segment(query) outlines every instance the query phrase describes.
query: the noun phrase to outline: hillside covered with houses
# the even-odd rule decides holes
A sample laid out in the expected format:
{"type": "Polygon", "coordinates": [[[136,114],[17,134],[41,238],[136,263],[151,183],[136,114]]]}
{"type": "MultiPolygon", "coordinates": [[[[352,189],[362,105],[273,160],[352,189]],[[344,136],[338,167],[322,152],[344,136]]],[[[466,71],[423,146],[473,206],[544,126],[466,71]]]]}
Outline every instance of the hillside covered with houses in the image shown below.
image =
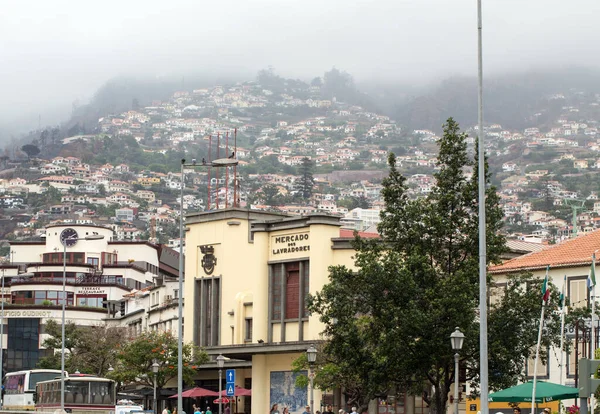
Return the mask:
{"type": "MultiPolygon", "coordinates": [[[[189,212],[233,206],[257,210],[276,210],[294,215],[321,212],[342,216],[346,228],[374,232],[382,203],[380,192],[389,152],[394,152],[414,198],[428,193],[433,186],[439,130],[409,129],[386,116],[359,105],[340,100],[319,77],[309,84],[271,76],[254,81],[176,92],[167,100],[155,101],[144,107],[133,101],[130,111],[103,114],[93,126],[78,125],[65,132],[53,127],[41,131],[25,146],[8,146],[2,159],[0,237],[11,240],[25,240],[42,236],[44,226],[58,222],[105,225],[113,229],[118,240],[148,240],[177,246],[179,211],[189,212]],[[238,161],[237,168],[213,169],[201,167],[209,160],[234,156],[238,161]],[[188,168],[181,177],[180,159],[196,160],[201,168],[188,168]]],[[[600,217],[600,142],[598,135],[600,96],[571,91],[540,98],[540,126],[511,131],[492,121],[486,125],[486,151],[505,215],[505,230],[510,237],[541,243],[553,243],[597,228],[600,217]],[[543,106],[554,108],[551,120],[543,106]]],[[[477,127],[461,125],[473,150],[477,127]]]]}

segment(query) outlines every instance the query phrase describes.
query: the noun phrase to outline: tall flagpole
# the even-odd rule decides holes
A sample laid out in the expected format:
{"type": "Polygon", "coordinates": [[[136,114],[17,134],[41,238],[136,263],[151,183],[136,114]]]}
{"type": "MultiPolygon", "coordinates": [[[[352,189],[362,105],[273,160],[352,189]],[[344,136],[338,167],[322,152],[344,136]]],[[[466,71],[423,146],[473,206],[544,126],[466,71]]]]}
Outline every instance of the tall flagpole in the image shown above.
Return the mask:
{"type": "Polygon", "coordinates": [[[480,408],[481,414],[488,414],[488,335],[487,312],[487,255],[486,232],[486,212],[485,193],[486,185],[485,162],[485,150],[483,120],[483,91],[482,48],[482,7],[481,0],[477,0],[478,54],[478,143],[478,190],[479,260],[479,303],[480,325],[480,336],[479,340],[480,350],[480,408]]]}
{"type": "Polygon", "coordinates": [[[546,273],[543,285],[542,292],[543,293],[541,314],[537,341],[536,352],[534,366],[533,382],[532,393],[532,397],[531,414],[535,414],[536,383],[537,381],[537,372],[539,357],[539,353],[544,322],[544,315],[546,302],[549,291],[548,286],[548,275],[550,267],[549,264],[546,269],[546,273]]]}
{"type": "Polygon", "coordinates": [[[591,326],[591,350],[592,352],[591,359],[595,359],[596,340],[595,331],[595,302],[596,304],[595,287],[596,282],[595,279],[595,264],[596,256],[595,258],[595,251],[592,255],[592,267],[590,276],[591,282],[592,293],[591,294],[592,303],[591,326]]]}
{"type": "Polygon", "coordinates": [[[560,353],[560,377],[559,383],[564,386],[563,376],[564,356],[564,352],[565,318],[565,314],[566,306],[565,308],[566,288],[566,274],[563,281],[563,286],[561,296],[561,314],[560,353]]]}
{"type": "MultiPolygon", "coordinates": [[[[591,296],[592,301],[591,322],[591,355],[590,359],[595,359],[596,342],[595,319],[595,305],[596,301],[595,288],[596,283],[595,278],[595,251],[592,255],[592,264],[590,272],[591,285],[592,289],[591,296]]],[[[590,400],[591,412],[594,413],[595,403],[595,397],[593,392],[590,396],[590,400]]]]}

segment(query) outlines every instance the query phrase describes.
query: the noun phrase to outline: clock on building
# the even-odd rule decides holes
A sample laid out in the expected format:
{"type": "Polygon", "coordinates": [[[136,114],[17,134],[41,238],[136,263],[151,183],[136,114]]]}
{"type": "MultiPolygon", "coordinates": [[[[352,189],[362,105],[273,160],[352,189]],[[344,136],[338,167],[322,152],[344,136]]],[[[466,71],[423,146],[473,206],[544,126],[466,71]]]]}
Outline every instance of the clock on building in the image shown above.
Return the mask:
{"type": "Polygon", "coordinates": [[[65,228],[60,234],[60,240],[63,245],[69,247],[73,246],[76,244],[78,239],[78,235],[75,229],[71,228],[65,228]]]}

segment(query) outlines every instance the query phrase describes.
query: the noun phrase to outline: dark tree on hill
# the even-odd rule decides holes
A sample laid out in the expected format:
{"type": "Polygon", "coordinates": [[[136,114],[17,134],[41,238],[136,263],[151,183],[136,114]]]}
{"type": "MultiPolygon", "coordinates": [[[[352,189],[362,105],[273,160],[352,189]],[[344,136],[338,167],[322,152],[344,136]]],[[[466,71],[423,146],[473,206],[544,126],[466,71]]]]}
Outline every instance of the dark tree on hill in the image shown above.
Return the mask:
{"type": "Polygon", "coordinates": [[[39,140],[40,146],[43,149],[45,149],[49,139],[50,133],[48,129],[45,129],[41,132],[39,140]]]}
{"type": "Polygon", "coordinates": [[[268,184],[262,187],[262,192],[261,199],[263,203],[271,207],[279,205],[281,200],[281,196],[278,187],[272,184],[268,184]]]}
{"type": "Polygon", "coordinates": [[[358,197],[353,196],[349,197],[339,200],[338,205],[347,208],[348,210],[352,210],[356,208],[367,209],[371,209],[371,204],[368,198],[362,195],[358,197]]]}
{"type": "Polygon", "coordinates": [[[40,148],[35,145],[31,144],[27,144],[23,146],[22,145],[21,149],[23,152],[27,154],[29,160],[33,157],[34,157],[40,153],[40,148]]]}
{"type": "Polygon", "coordinates": [[[319,87],[322,86],[322,79],[319,77],[315,77],[311,82],[311,86],[319,87]]]}
{"type": "Polygon", "coordinates": [[[299,176],[296,182],[298,191],[300,191],[301,195],[304,200],[307,200],[311,198],[315,184],[313,174],[314,164],[310,158],[306,157],[302,160],[299,171],[299,176]]]}
{"type": "MultiPolygon", "coordinates": [[[[370,399],[394,389],[423,396],[433,414],[444,414],[455,374],[453,352],[448,341],[451,333],[458,325],[466,337],[461,355],[463,367],[467,366],[468,380],[477,383],[479,342],[478,307],[479,303],[478,258],[478,175],[477,160],[468,157],[466,137],[452,118],[444,126],[444,133],[439,142],[438,170],[435,174],[436,187],[425,198],[410,199],[405,177],[397,170],[395,154],[389,154],[389,176],[383,180],[382,196],[385,203],[378,229],[382,240],[356,238],[354,242],[356,270],[337,265],[330,268],[330,282],[317,294],[309,297],[309,311],[318,314],[325,327],[323,334],[328,339],[323,348],[322,369],[317,369],[317,384],[322,390],[340,386],[353,392],[346,397],[365,407],[370,399]],[[465,168],[474,168],[473,178],[465,178],[465,168]],[[422,395],[424,389],[433,391],[422,395]]],[[[491,388],[516,381],[527,360],[536,341],[535,329],[530,329],[540,311],[539,289],[527,289],[527,281],[515,277],[510,280],[507,292],[490,311],[489,320],[490,366],[499,370],[503,375],[490,375],[491,388]],[[520,326],[526,326],[535,335],[525,335],[520,326]],[[507,333],[503,326],[509,326],[516,331],[507,333]]],[[[497,263],[506,243],[500,232],[502,217],[495,188],[490,185],[486,191],[487,237],[487,263],[497,263]]],[[[558,337],[557,318],[553,311],[548,311],[546,342],[558,337]]],[[[529,278],[530,284],[540,282],[529,278]]]]}

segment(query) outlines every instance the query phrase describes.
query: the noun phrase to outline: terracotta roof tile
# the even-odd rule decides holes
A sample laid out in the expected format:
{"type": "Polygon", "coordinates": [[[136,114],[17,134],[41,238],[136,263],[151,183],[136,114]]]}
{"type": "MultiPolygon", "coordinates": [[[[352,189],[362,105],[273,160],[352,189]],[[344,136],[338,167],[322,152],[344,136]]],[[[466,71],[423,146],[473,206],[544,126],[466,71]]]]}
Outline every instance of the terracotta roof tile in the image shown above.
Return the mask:
{"type": "MultiPolygon", "coordinates": [[[[340,229],[340,237],[343,238],[354,238],[354,230],[350,229],[340,229]]],[[[365,238],[378,238],[380,237],[378,233],[362,232],[358,232],[358,236],[365,238]]]]}
{"type": "Polygon", "coordinates": [[[490,273],[503,273],[542,269],[549,265],[552,267],[573,267],[587,265],[591,265],[591,257],[594,252],[600,248],[600,229],[588,234],[572,239],[563,242],[557,245],[551,246],[544,250],[527,254],[507,261],[500,265],[494,266],[489,268],[490,273]]]}

